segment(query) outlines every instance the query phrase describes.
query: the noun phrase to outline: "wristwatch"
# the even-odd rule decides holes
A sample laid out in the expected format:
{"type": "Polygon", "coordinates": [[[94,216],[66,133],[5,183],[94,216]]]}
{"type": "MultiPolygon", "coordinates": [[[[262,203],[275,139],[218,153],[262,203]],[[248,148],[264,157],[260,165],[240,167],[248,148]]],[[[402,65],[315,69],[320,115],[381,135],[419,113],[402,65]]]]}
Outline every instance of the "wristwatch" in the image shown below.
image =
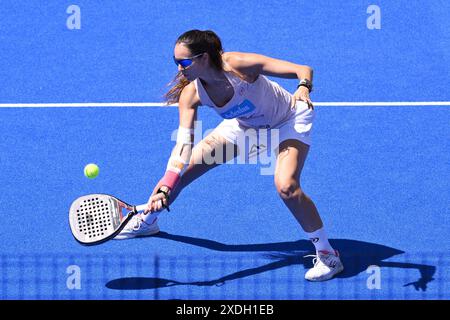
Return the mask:
{"type": "Polygon", "coordinates": [[[297,90],[300,86],[304,86],[308,88],[309,92],[311,92],[313,88],[312,82],[310,80],[306,79],[301,79],[297,87],[297,90]]]}

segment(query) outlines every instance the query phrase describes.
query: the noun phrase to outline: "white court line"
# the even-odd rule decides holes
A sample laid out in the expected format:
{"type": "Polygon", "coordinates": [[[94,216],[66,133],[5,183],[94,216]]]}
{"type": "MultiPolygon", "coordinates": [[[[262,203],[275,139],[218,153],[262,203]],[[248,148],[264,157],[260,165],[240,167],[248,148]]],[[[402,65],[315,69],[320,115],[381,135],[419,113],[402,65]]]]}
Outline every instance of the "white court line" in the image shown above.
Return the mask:
{"type": "MultiPolygon", "coordinates": [[[[91,103],[0,103],[0,108],[73,108],[96,107],[166,107],[165,103],[146,102],[138,103],[122,103],[118,102],[110,103],[97,103],[93,102],[91,103]]],[[[412,106],[450,106],[450,101],[436,101],[402,102],[394,101],[392,102],[312,102],[316,106],[350,107],[357,106],[364,107],[387,106],[391,107],[412,106]]],[[[177,104],[172,104],[171,107],[177,106],[177,104]]]]}
{"type": "MultiPolygon", "coordinates": [[[[160,107],[167,106],[163,103],[153,103],[149,102],[145,103],[116,103],[118,102],[112,103],[97,103],[94,102],[90,103],[12,103],[0,104],[0,108],[65,108],[69,107],[72,108],[95,107],[160,107]]],[[[169,106],[175,106],[174,104],[169,106]]]]}
{"type": "Polygon", "coordinates": [[[437,101],[431,102],[433,101],[413,102],[399,102],[395,101],[393,102],[317,102],[312,104],[319,106],[450,106],[450,101],[437,101]]]}

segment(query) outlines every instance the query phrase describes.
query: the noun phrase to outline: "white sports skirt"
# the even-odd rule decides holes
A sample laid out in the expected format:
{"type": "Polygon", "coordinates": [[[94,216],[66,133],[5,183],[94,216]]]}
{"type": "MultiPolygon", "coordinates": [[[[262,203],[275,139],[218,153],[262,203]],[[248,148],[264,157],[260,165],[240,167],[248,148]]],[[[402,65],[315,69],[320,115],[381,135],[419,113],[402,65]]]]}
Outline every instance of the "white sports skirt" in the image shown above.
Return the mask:
{"type": "Polygon", "coordinates": [[[240,150],[246,150],[250,153],[256,149],[261,148],[275,150],[281,142],[290,139],[295,139],[311,146],[311,136],[312,126],[315,116],[314,110],[308,108],[307,104],[302,101],[296,101],[296,108],[292,110],[286,120],[270,128],[250,128],[241,126],[236,119],[226,119],[221,122],[214,131],[225,138],[228,141],[238,146],[240,150]]]}

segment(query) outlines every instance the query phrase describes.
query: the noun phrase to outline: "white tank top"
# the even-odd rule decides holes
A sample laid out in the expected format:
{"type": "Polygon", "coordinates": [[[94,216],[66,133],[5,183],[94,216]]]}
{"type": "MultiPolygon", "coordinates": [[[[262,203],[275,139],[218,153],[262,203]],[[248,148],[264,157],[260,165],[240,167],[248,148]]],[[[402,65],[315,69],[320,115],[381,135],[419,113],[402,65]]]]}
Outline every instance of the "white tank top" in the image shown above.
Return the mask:
{"type": "Polygon", "coordinates": [[[234,94],[230,101],[226,103],[223,107],[217,107],[209,97],[200,80],[197,78],[194,82],[196,88],[202,105],[205,105],[214,108],[219,115],[226,119],[231,119],[236,118],[240,125],[245,127],[260,128],[270,128],[275,126],[287,119],[291,112],[290,106],[292,99],[292,95],[277,83],[270,80],[263,75],[259,75],[256,81],[250,83],[243,80],[231,72],[223,72],[234,89],[234,94]]]}

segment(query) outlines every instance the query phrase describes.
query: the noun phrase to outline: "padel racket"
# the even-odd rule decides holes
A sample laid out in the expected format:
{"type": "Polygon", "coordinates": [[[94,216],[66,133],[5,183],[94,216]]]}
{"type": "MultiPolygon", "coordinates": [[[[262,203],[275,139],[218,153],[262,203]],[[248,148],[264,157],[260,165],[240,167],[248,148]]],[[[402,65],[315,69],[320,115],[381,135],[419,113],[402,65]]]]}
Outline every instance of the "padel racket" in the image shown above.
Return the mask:
{"type": "Polygon", "coordinates": [[[105,194],[91,194],[80,197],[73,202],[69,211],[69,220],[72,233],[76,240],[83,245],[96,245],[114,238],[138,212],[143,211],[147,206],[146,204],[135,206],[129,204],[113,196],[105,194]]]}

